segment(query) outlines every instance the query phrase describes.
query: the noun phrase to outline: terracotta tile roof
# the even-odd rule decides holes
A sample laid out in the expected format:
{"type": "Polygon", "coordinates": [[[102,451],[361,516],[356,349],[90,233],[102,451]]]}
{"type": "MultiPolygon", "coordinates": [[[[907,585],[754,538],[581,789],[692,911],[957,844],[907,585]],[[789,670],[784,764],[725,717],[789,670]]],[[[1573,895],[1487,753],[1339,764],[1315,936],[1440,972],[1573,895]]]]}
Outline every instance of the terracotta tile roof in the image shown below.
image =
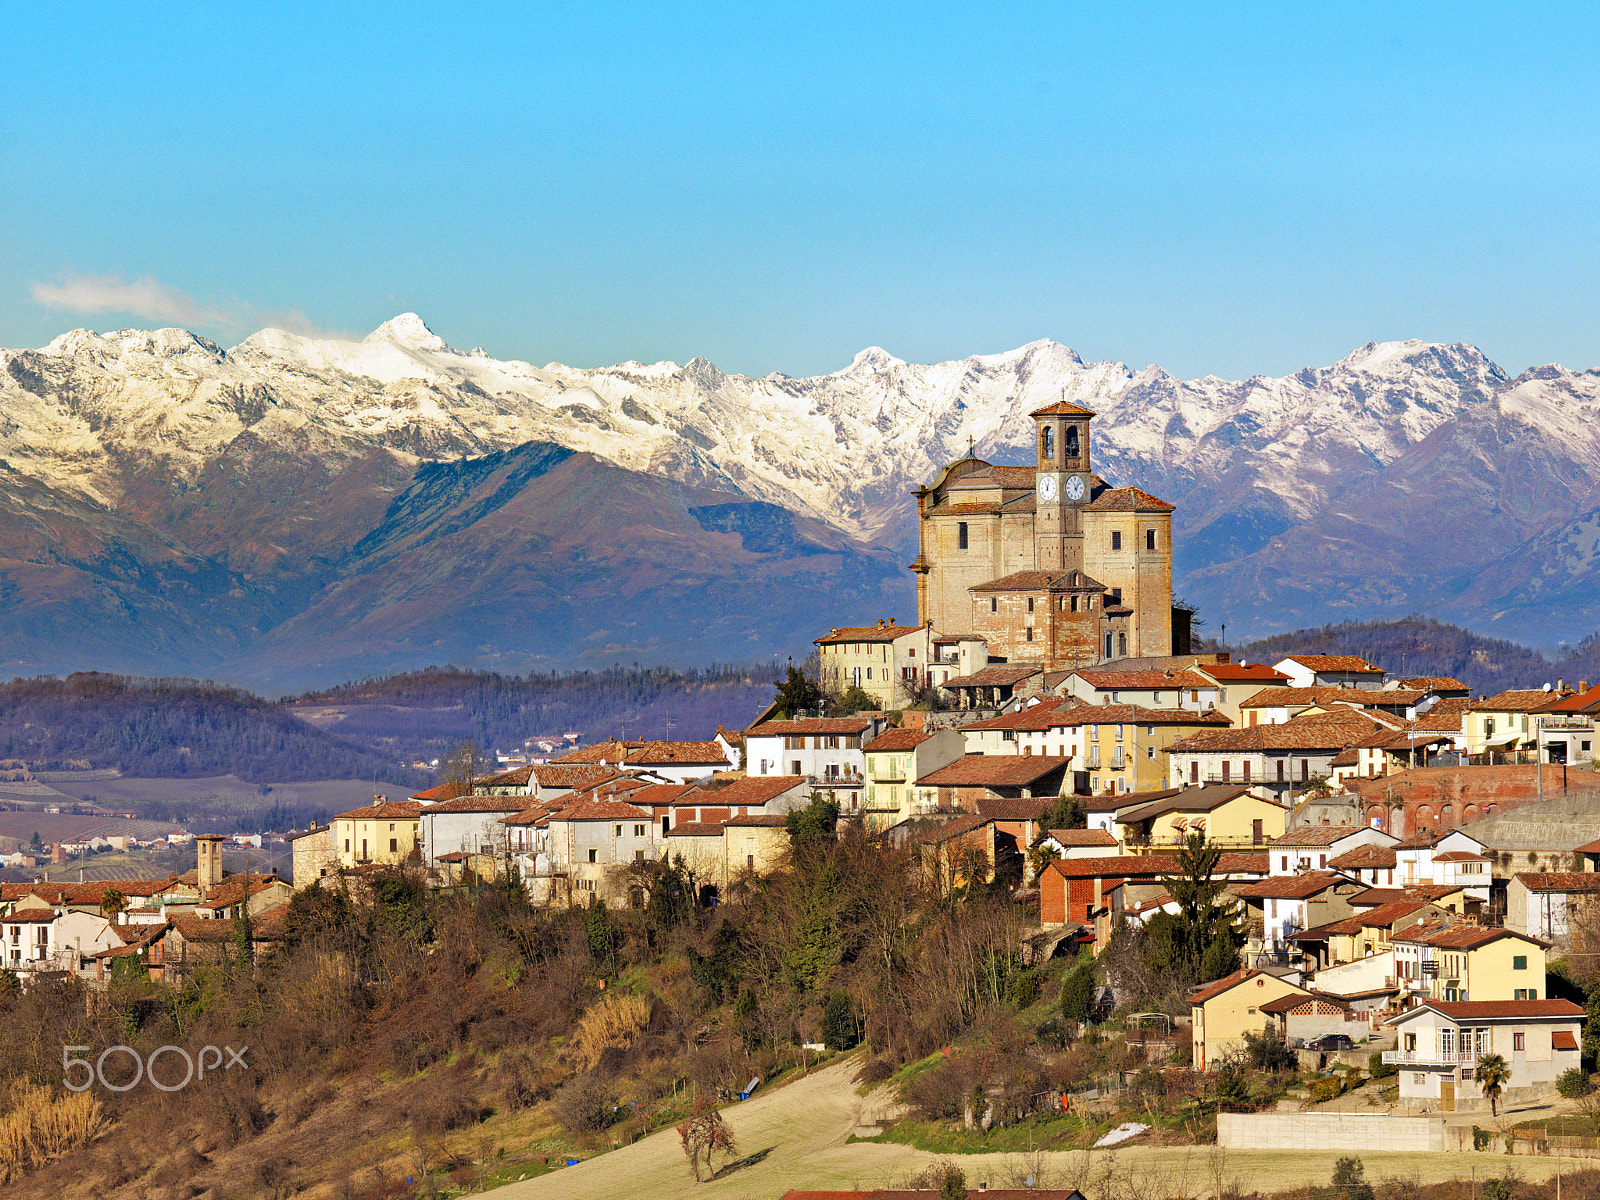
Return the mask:
{"type": "Polygon", "coordinates": [[[1427,999],[1391,1020],[1389,1024],[1398,1024],[1419,1014],[1422,1008],[1432,1008],[1454,1021],[1497,1018],[1563,1018],[1584,1019],[1585,1009],[1568,1000],[1465,1001],[1453,1002],[1427,999]]]}
{"type": "Polygon", "coordinates": [[[1290,935],[1288,940],[1298,942],[1323,942],[1334,936],[1358,936],[1363,928],[1360,918],[1351,917],[1311,928],[1290,935]]]}
{"type": "Polygon", "coordinates": [[[911,750],[933,736],[933,732],[917,729],[901,728],[891,729],[864,745],[862,749],[864,753],[896,752],[911,750]]]}
{"type": "Polygon", "coordinates": [[[1113,690],[1180,689],[1209,688],[1214,685],[1210,681],[1190,670],[1114,670],[1081,668],[1072,673],[1099,690],[1113,690]]]}
{"type": "Polygon", "coordinates": [[[665,836],[669,838],[678,837],[722,837],[722,825],[714,823],[692,822],[678,825],[670,829],[665,836]]]}
{"type": "Polygon", "coordinates": [[[1046,406],[1029,412],[1029,417],[1036,417],[1054,415],[1071,415],[1093,417],[1096,412],[1063,399],[1046,406]]]}
{"type": "Polygon", "coordinates": [[[1575,852],[1589,854],[1600,855],[1600,839],[1596,840],[1575,848],[1575,852]]]}
{"type": "Polygon", "coordinates": [[[1384,670],[1359,656],[1349,655],[1325,655],[1295,654],[1284,657],[1284,661],[1292,661],[1316,673],[1329,672],[1384,674],[1384,670]]]}
{"type": "Polygon", "coordinates": [[[1551,705],[1547,712],[1581,713],[1595,710],[1600,704],[1600,683],[1584,691],[1571,694],[1551,705]]]}
{"type": "Polygon", "coordinates": [[[1507,937],[1525,941],[1541,946],[1548,945],[1538,939],[1504,928],[1488,928],[1463,924],[1443,925],[1429,923],[1413,927],[1392,936],[1392,941],[1429,945],[1437,948],[1471,950],[1507,937]]]}
{"type": "Polygon", "coordinates": [[[930,844],[939,844],[978,830],[992,823],[993,818],[975,814],[968,814],[951,820],[921,834],[918,840],[930,844]]]}
{"type": "Polygon", "coordinates": [[[1269,854],[1265,852],[1224,852],[1219,859],[1215,873],[1219,875],[1249,874],[1266,875],[1270,872],[1269,854]]]}
{"type": "Polygon", "coordinates": [[[971,675],[948,680],[940,686],[947,688],[1005,686],[1014,685],[1042,671],[1042,667],[1036,666],[1017,665],[1019,666],[995,666],[987,667],[971,675]]]}
{"type": "Polygon", "coordinates": [[[1049,836],[1064,848],[1092,846],[1117,846],[1117,840],[1110,832],[1103,829],[1083,829],[1061,830],[1053,829],[1048,831],[1049,836]]]}
{"type": "Polygon", "coordinates": [[[1348,1011],[1349,1006],[1341,1001],[1320,993],[1306,995],[1290,994],[1258,1006],[1258,1011],[1271,1014],[1290,1013],[1306,1005],[1326,1004],[1343,1011],[1348,1011]]]}
{"type": "Polygon", "coordinates": [[[1059,712],[1064,707],[1077,708],[1061,698],[1049,698],[1019,710],[961,726],[961,732],[1001,730],[1044,731],[1052,726],[1051,714],[1059,712]]]}
{"type": "Polygon", "coordinates": [[[1226,663],[1197,663],[1194,669],[1221,683],[1261,682],[1267,684],[1286,683],[1288,676],[1263,663],[1244,664],[1226,663]]]}
{"type": "Polygon", "coordinates": [[[1422,731],[1450,733],[1461,733],[1463,715],[1470,709],[1472,701],[1463,697],[1442,698],[1426,712],[1419,715],[1413,723],[1413,728],[1422,731]]]}
{"type": "Polygon", "coordinates": [[[1048,868],[1067,878],[1089,878],[1138,877],[1153,878],[1169,874],[1174,866],[1170,857],[1155,855],[1132,856],[1117,856],[1091,857],[1052,860],[1048,868]]]}
{"type": "Polygon", "coordinates": [[[1437,863],[1446,862],[1493,861],[1487,856],[1473,853],[1466,851],[1449,851],[1434,855],[1433,861],[1437,863]]]}
{"type": "Polygon", "coordinates": [[[228,878],[210,897],[196,905],[196,909],[224,909],[239,903],[249,897],[277,888],[292,890],[288,884],[274,876],[236,875],[228,878]]]}
{"type": "Polygon", "coordinates": [[[627,792],[627,803],[650,809],[685,803],[696,803],[698,798],[709,794],[701,792],[695,784],[655,784],[633,790],[627,792]]]}
{"type": "Polygon", "coordinates": [[[587,821],[651,821],[651,814],[646,810],[621,801],[595,800],[586,799],[551,814],[550,821],[578,822],[587,821]]]}
{"type": "Polygon", "coordinates": [[[879,624],[872,626],[850,627],[832,629],[829,634],[814,640],[814,644],[867,643],[888,643],[910,634],[923,633],[923,626],[902,626],[891,624],[879,624]]]}
{"type": "Polygon", "coordinates": [[[1471,701],[1470,712],[1543,712],[1564,698],[1560,694],[1536,689],[1504,691],[1493,696],[1471,701]]]}
{"type": "Polygon", "coordinates": [[[1173,512],[1174,506],[1136,487],[1107,488],[1088,503],[1081,506],[1084,511],[1173,512]]]}
{"type": "Polygon", "coordinates": [[[410,796],[411,801],[424,802],[432,802],[454,798],[461,793],[461,788],[453,783],[444,783],[410,796]]]}
{"type": "Polygon", "coordinates": [[[626,741],[611,739],[572,751],[551,761],[557,764],[582,764],[615,763],[621,761],[628,750],[643,743],[636,741],[626,741]]]}
{"type": "Polygon", "coordinates": [[[1230,889],[1239,897],[1252,899],[1304,899],[1338,884],[1350,882],[1344,877],[1333,872],[1319,870],[1305,872],[1290,876],[1278,876],[1238,885],[1230,889]]]}
{"type": "Polygon", "coordinates": [[[810,788],[816,786],[808,783],[803,776],[748,776],[712,789],[703,789],[699,796],[683,801],[712,807],[761,807],[798,787],[810,788]]]}
{"type": "Polygon", "coordinates": [[[609,779],[617,778],[622,775],[614,767],[597,763],[553,763],[536,766],[532,769],[530,779],[542,788],[580,790],[595,786],[609,779]]]}
{"type": "Polygon", "coordinates": [[[1465,691],[1469,690],[1467,685],[1451,677],[1422,676],[1402,678],[1393,681],[1403,688],[1427,691],[1465,691]]]}
{"type": "Polygon", "coordinates": [[[1027,786],[1055,772],[1063,771],[1071,761],[1070,757],[1053,756],[987,755],[966,756],[915,780],[918,787],[1015,787],[1027,786]]]}
{"type": "Polygon", "coordinates": [[[857,716],[836,718],[811,718],[776,720],[764,722],[745,731],[747,737],[765,737],[822,734],[850,735],[863,733],[873,725],[872,718],[857,716]]]}
{"type": "Polygon", "coordinates": [[[1050,727],[1080,728],[1085,725],[1098,724],[1127,724],[1184,725],[1224,729],[1232,726],[1227,716],[1213,710],[1202,711],[1148,707],[1131,704],[1079,704],[1054,710],[1056,718],[1050,727]]]}
{"type": "Polygon", "coordinates": [[[1579,894],[1600,892],[1600,873],[1578,872],[1531,872],[1515,874],[1515,878],[1531,891],[1540,892],[1579,894]]]}
{"type": "Polygon", "coordinates": [[[518,767],[475,781],[475,786],[480,788],[493,787],[527,787],[535,767],[532,763],[518,767]]]}
{"type": "Polygon", "coordinates": [[[1392,698],[1398,693],[1324,685],[1315,685],[1306,687],[1286,687],[1265,689],[1240,703],[1240,709],[1283,707],[1290,708],[1340,704],[1357,708],[1372,708],[1395,705],[1403,702],[1392,698]]]}
{"type": "MultiPolygon", "coordinates": [[[[529,798],[525,795],[501,795],[473,794],[435,804],[424,810],[427,814],[446,813],[515,813],[526,806],[529,798]]],[[[361,809],[352,814],[343,815],[360,815],[361,809]]]]}
{"type": "Polygon", "coordinates": [[[725,752],[717,742],[663,741],[647,742],[629,752],[625,761],[627,766],[644,767],[658,765],[727,766],[728,762],[725,752]]]}
{"type": "Polygon", "coordinates": [[[978,811],[983,815],[992,819],[1008,821],[1035,821],[1050,801],[1045,797],[1021,798],[980,797],[977,802],[978,811]]]}
{"type": "MultiPolygon", "coordinates": [[[[1365,928],[1390,928],[1397,922],[1426,908],[1434,907],[1431,900],[1420,897],[1410,897],[1380,905],[1357,914],[1352,919],[1357,921],[1365,928]]],[[[1403,938],[1406,934],[1395,934],[1395,938],[1403,938]]],[[[1413,930],[1407,930],[1408,935],[1413,930]]]]}
{"type": "Polygon", "coordinates": [[[1234,784],[1210,784],[1179,789],[1164,797],[1134,809],[1118,809],[1118,823],[1132,823],[1151,819],[1172,812],[1211,812],[1223,805],[1250,793],[1251,785],[1247,783],[1234,784]]]}
{"type": "Polygon", "coordinates": [[[386,801],[381,804],[374,804],[337,814],[334,819],[394,821],[418,819],[423,808],[422,804],[414,800],[386,801]]]}
{"type": "Polygon", "coordinates": [[[1477,839],[1459,829],[1442,829],[1417,833],[1401,840],[1394,845],[1396,850],[1432,848],[1453,835],[1464,836],[1476,844],[1482,845],[1477,839]]]}
{"type": "Polygon", "coordinates": [[[1329,861],[1329,866],[1340,870],[1377,869],[1393,868],[1397,862],[1397,857],[1392,847],[1387,846],[1363,845],[1342,853],[1329,861]]]}
{"type": "Polygon", "coordinates": [[[1297,717],[1282,723],[1213,731],[1207,730],[1172,743],[1167,749],[1167,753],[1250,750],[1339,750],[1372,732],[1376,724],[1367,715],[1353,709],[1346,713],[1321,713],[1297,717]]]}
{"type": "Polygon", "coordinates": [[[1105,592],[1106,586],[1079,571],[1074,569],[1065,571],[1024,570],[978,584],[968,588],[969,592],[981,594],[1027,591],[1082,591],[1105,592]]]}
{"type": "Polygon", "coordinates": [[[1462,885],[1440,884],[1419,884],[1400,887],[1370,887],[1349,896],[1349,903],[1355,907],[1372,908],[1408,899],[1418,899],[1438,901],[1463,891],[1462,885]]]}
{"type": "Polygon", "coordinates": [[[1290,830],[1276,840],[1274,846],[1297,847],[1295,846],[1318,847],[1330,846],[1334,843],[1368,828],[1364,825],[1346,824],[1344,825],[1310,825],[1300,826],[1290,830]]]}
{"type": "MultiPolygon", "coordinates": [[[[1254,969],[1242,969],[1211,983],[1188,995],[1188,1003],[1192,1006],[1198,1006],[1244,982],[1267,973],[1254,969]]],[[[1293,984],[1287,984],[1303,997],[1309,997],[1311,993],[1293,984]]],[[[1277,976],[1265,976],[1270,979],[1277,976]]]]}
{"type": "Polygon", "coordinates": [[[1351,747],[1334,756],[1330,761],[1330,767],[1354,766],[1359,764],[1359,754],[1355,748],[1351,747]]]}

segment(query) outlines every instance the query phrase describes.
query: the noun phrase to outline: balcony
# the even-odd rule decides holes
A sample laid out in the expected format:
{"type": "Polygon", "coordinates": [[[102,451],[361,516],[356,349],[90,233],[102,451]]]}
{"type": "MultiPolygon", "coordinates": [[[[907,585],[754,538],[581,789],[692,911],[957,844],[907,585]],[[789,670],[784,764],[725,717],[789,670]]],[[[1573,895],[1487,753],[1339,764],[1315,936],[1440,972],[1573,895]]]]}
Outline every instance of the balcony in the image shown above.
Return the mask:
{"type": "Polygon", "coordinates": [[[1406,1065],[1452,1067],[1461,1066],[1475,1066],[1478,1058],[1477,1052],[1470,1050],[1456,1050],[1447,1054],[1441,1051],[1435,1050],[1392,1050],[1382,1052],[1382,1062],[1387,1065],[1406,1065]]]}

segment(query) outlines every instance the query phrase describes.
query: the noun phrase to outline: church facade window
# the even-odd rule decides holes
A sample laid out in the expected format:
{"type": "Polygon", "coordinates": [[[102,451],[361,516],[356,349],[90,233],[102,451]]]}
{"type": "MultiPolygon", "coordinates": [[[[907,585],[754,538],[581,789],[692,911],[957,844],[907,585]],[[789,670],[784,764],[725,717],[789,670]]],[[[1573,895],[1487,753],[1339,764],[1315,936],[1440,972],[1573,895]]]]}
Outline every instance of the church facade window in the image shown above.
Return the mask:
{"type": "Polygon", "coordinates": [[[1046,424],[1041,430],[1040,454],[1042,459],[1048,461],[1054,459],[1054,429],[1046,424]]]}
{"type": "Polygon", "coordinates": [[[959,549],[964,550],[969,549],[969,539],[968,524],[965,522],[958,522],[958,543],[959,549]]]}
{"type": "Polygon", "coordinates": [[[1111,536],[1111,549],[1118,552],[1122,547],[1122,536],[1120,531],[1112,531],[1111,536]]]}
{"type": "Polygon", "coordinates": [[[1157,549],[1156,538],[1156,532],[1153,528],[1146,530],[1146,545],[1145,547],[1147,551],[1154,551],[1157,549]]]}
{"type": "Polygon", "coordinates": [[[1080,439],[1077,427],[1069,424],[1066,429],[1063,441],[1064,454],[1069,459],[1077,459],[1081,453],[1080,439]]]}

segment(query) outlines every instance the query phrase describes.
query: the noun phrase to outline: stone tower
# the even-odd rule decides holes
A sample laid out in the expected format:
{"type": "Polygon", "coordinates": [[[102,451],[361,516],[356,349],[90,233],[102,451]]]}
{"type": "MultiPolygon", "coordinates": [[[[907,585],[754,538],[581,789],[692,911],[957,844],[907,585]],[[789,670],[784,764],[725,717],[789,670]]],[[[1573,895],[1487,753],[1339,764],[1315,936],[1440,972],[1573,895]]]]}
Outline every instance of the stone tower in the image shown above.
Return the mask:
{"type": "Polygon", "coordinates": [[[1030,413],[1036,424],[1036,483],[1034,537],[1036,570],[1082,570],[1083,561],[1083,533],[1080,508],[1090,497],[1092,486],[1089,421],[1095,413],[1064,400],[1030,413]]]}
{"type": "Polygon", "coordinates": [[[215,889],[221,886],[223,878],[221,847],[224,838],[220,835],[197,835],[195,840],[198,850],[197,875],[197,887],[203,900],[209,898],[215,889]]]}

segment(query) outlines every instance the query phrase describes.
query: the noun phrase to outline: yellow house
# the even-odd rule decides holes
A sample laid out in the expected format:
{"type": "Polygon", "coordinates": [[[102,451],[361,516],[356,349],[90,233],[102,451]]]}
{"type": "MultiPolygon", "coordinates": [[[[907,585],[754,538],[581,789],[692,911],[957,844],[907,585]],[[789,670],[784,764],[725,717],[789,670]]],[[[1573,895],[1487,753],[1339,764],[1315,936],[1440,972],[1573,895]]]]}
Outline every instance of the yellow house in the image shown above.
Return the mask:
{"type": "Polygon", "coordinates": [[[1071,704],[1049,708],[1041,705],[1015,723],[1016,754],[1073,757],[1072,771],[1089,775],[1089,792],[1122,794],[1167,788],[1167,748],[1174,743],[1204,731],[1230,728],[1230,721],[1218,712],[1175,708],[1148,708],[1138,704],[1071,704]]]}
{"type": "Polygon", "coordinates": [[[1416,997],[1447,1001],[1505,1001],[1550,999],[1545,991],[1547,943],[1508,929],[1459,924],[1445,926],[1432,924],[1415,926],[1393,936],[1399,984],[1416,997]]]}
{"type": "Polygon", "coordinates": [[[1567,693],[1533,689],[1507,691],[1472,702],[1463,718],[1462,735],[1465,751],[1469,755],[1512,752],[1537,741],[1539,720],[1549,708],[1564,699],[1567,693]]]}
{"type": "Polygon", "coordinates": [[[420,858],[421,850],[420,816],[422,805],[417,801],[388,801],[378,796],[371,805],[336,815],[332,822],[332,850],[340,867],[347,868],[370,864],[395,865],[420,858]]]}
{"type": "Polygon", "coordinates": [[[1147,853],[1176,852],[1193,832],[1201,833],[1207,842],[1227,847],[1265,846],[1286,832],[1289,809],[1253,794],[1248,784],[1221,784],[1182,788],[1149,803],[1117,814],[1123,844],[1127,852],[1147,853]]]}
{"type": "Polygon", "coordinates": [[[1273,1016],[1260,1011],[1263,1004],[1291,995],[1312,995],[1307,990],[1277,977],[1247,968],[1205,986],[1190,996],[1193,1026],[1192,1041],[1193,1069],[1207,1070],[1232,1051],[1245,1049],[1245,1033],[1259,1033],[1275,1023],[1273,1016]]]}

